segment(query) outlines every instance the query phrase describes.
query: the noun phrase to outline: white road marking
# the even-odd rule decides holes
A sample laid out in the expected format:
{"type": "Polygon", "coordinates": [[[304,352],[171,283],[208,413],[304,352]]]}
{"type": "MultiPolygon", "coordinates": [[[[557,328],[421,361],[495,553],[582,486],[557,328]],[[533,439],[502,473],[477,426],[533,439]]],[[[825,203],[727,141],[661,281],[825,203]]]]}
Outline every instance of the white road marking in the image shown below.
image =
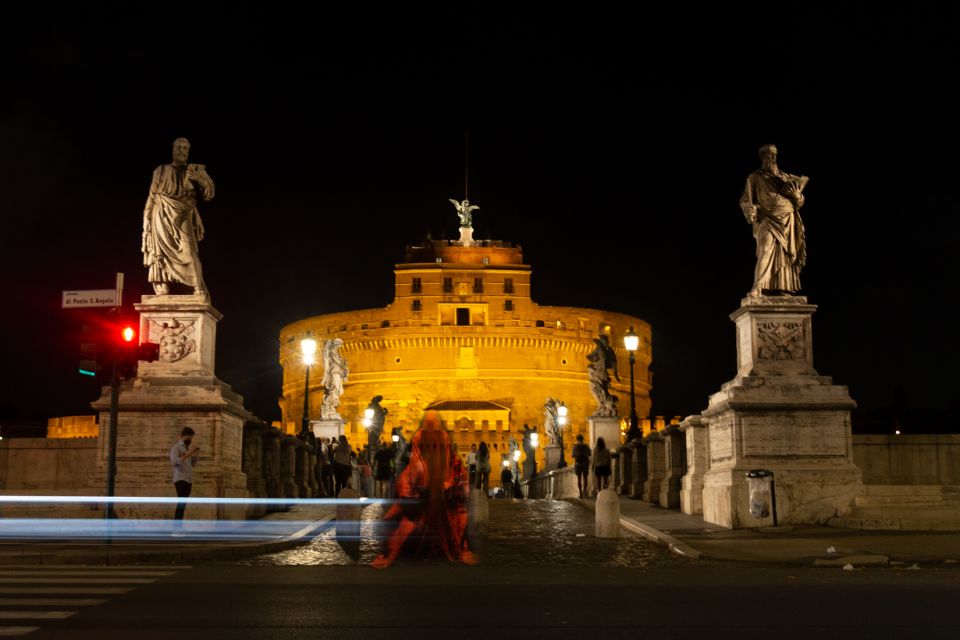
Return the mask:
{"type": "Polygon", "coordinates": [[[73,598],[4,598],[0,597],[0,606],[95,606],[105,603],[107,599],[73,598]]]}
{"type": "Polygon", "coordinates": [[[10,611],[0,610],[0,619],[11,620],[18,619],[16,620],[35,619],[41,620],[46,619],[64,619],[76,614],[76,611],[61,611],[57,610],[49,611],[10,611]]]}
{"type": "Polygon", "coordinates": [[[5,637],[22,636],[33,632],[39,630],[40,627],[34,626],[0,626],[0,636],[5,637]]]}
{"type": "Polygon", "coordinates": [[[0,587],[0,594],[7,595],[27,594],[32,595],[61,594],[84,595],[119,595],[127,593],[133,590],[133,588],[128,588],[106,587],[102,588],[90,587],[26,587],[8,588],[0,587]]]}

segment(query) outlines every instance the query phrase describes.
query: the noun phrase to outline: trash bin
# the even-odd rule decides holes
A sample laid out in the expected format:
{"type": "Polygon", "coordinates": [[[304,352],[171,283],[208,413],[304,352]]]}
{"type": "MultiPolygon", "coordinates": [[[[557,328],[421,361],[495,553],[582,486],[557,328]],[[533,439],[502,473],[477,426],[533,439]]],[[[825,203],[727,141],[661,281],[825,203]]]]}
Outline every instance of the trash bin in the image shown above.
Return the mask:
{"type": "Polygon", "coordinates": [[[749,500],[749,510],[751,515],[760,519],[768,517],[772,514],[773,518],[773,525],[777,526],[776,504],[774,478],[773,472],[765,469],[748,470],[745,475],[747,479],[749,500]]]}

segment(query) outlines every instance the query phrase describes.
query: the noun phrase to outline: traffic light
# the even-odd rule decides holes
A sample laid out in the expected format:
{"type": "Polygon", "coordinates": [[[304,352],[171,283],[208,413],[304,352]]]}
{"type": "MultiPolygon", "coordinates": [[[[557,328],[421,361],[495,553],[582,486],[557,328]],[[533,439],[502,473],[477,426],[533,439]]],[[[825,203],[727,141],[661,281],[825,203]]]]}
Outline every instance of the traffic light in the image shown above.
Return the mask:
{"type": "Polygon", "coordinates": [[[102,337],[99,332],[98,328],[87,324],[80,325],[79,338],[79,354],[78,371],[82,376],[96,377],[99,373],[101,369],[101,364],[99,358],[102,351],[101,341],[102,337]]]}
{"type": "Polygon", "coordinates": [[[137,342],[137,331],[132,325],[124,324],[120,329],[120,338],[116,358],[118,377],[122,379],[131,379],[137,377],[139,361],[155,362],[159,357],[159,344],[146,342],[141,344],[137,342]]]}

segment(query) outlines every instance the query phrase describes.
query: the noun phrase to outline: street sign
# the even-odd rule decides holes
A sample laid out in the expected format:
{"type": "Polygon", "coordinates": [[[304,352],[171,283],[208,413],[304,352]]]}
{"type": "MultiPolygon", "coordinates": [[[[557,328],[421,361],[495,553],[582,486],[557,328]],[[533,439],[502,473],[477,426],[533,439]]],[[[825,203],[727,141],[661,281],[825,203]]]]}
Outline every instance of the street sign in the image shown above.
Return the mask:
{"type": "Polygon", "coordinates": [[[114,307],[119,306],[117,289],[108,289],[106,290],[89,290],[67,291],[62,291],[62,308],[103,307],[114,307]]]}

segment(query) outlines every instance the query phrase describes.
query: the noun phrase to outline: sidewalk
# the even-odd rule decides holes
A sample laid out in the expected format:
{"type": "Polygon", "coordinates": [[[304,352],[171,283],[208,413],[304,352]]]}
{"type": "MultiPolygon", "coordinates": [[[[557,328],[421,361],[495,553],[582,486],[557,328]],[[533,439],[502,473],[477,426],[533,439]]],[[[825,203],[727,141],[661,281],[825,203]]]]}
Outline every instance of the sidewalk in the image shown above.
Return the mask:
{"type": "MultiPolygon", "coordinates": [[[[674,553],[695,559],[707,559],[811,566],[895,566],[919,563],[960,567],[960,532],[865,531],[813,526],[787,526],[731,530],[705,523],[702,517],[683,514],[675,510],[664,509],[620,495],[621,526],[633,532],[670,548],[674,553]]],[[[594,500],[572,499],[586,508],[594,510],[594,500]]]]}
{"type": "Polygon", "coordinates": [[[246,537],[251,539],[230,540],[210,532],[200,523],[185,522],[186,537],[176,540],[169,534],[159,534],[143,539],[115,539],[109,544],[98,538],[72,542],[31,540],[0,542],[0,565],[123,565],[157,563],[186,563],[204,560],[237,558],[281,551],[310,541],[315,533],[334,518],[336,506],[330,505],[296,506],[288,511],[272,513],[254,523],[271,523],[272,531],[246,537]]]}

